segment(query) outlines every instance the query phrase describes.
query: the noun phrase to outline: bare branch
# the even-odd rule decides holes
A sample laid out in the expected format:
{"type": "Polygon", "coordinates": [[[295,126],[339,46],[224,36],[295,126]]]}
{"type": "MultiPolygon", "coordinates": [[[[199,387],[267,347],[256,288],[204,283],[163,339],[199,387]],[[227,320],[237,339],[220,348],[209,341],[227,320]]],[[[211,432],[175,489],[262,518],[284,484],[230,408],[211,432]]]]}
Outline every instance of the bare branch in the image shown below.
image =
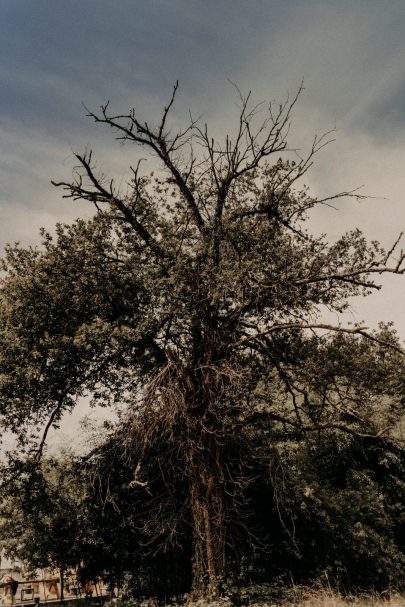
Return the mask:
{"type": "Polygon", "coordinates": [[[179,83],[178,80],[177,80],[173,88],[173,92],[170,100],[168,104],[164,109],[164,111],[163,115],[159,129],[158,135],[158,139],[162,139],[167,118],[169,112],[174,102],[178,87],[179,83]]]}
{"type": "Polygon", "coordinates": [[[385,427],[373,434],[361,432],[346,424],[335,422],[331,422],[316,424],[309,426],[281,415],[267,411],[260,411],[254,413],[246,419],[244,419],[244,424],[253,424],[257,421],[263,419],[273,420],[291,426],[301,433],[305,433],[318,432],[324,430],[339,430],[359,438],[372,439],[379,439],[385,436],[392,428],[391,426],[385,427]]]}
{"type": "Polygon", "coordinates": [[[183,137],[193,129],[195,125],[193,122],[186,130],[179,133],[171,140],[164,132],[167,120],[168,114],[173,105],[178,86],[176,81],[170,101],[164,111],[162,119],[157,131],[153,131],[147,122],[141,123],[136,117],[134,109],[128,115],[107,115],[108,104],[101,107],[101,116],[88,110],[88,116],[92,118],[97,122],[106,124],[121,134],[117,139],[125,141],[130,141],[149,148],[159,157],[163,164],[168,170],[191,211],[194,220],[200,232],[204,233],[204,221],[192,192],[183,176],[181,171],[172,158],[172,153],[176,148],[176,144],[183,139],[182,146],[185,142],[183,137]]]}
{"type": "Polygon", "coordinates": [[[69,192],[68,197],[85,199],[89,200],[95,204],[104,203],[109,203],[114,207],[119,210],[123,218],[134,230],[150,249],[154,252],[156,256],[163,260],[168,258],[168,255],[155,240],[144,225],[138,221],[135,215],[119,197],[115,194],[113,186],[113,181],[110,182],[109,190],[105,189],[100,180],[95,175],[91,165],[91,151],[87,156],[75,155],[85,170],[87,176],[94,189],[90,190],[82,186],[82,177],[79,175],[76,181],[72,184],[65,182],[59,182],[51,181],[54,186],[61,187],[69,192]]]}
{"type": "Polygon", "coordinates": [[[264,337],[274,332],[292,329],[293,330],[322,330],[355,335],[359,335],[373,342],[396,351],[405,357],[405,351],[394,344],[381,339],[367,332],[367,327],[358,327],[350,328],[337,325],[333,325],[322,323],[281,323],[273,325],[264,331],[259,331],[254,334],[245,337],[231,347],[237,347],[242,346],[251,341],[259,340],[264,337]]]}
{"type": "Polygon", "coordinates": [[[41,459],[46,442],[49,431],[52,426],[57,418],[61,413],[62,408],[63,404],[63,398],[61,398],[53,410],[44,429],[42,437],[39,445],[35,452],[34,461],[38,461],[41,459]]]}

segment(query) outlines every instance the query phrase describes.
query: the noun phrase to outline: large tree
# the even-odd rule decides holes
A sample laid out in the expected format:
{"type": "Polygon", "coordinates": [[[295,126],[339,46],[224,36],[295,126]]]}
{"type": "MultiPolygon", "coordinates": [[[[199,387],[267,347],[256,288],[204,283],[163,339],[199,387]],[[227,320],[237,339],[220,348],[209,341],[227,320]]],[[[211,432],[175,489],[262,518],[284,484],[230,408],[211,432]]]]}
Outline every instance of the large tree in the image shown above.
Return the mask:
{"type": "Polygon", "coordinates": [[[42,249],[7,248],[0,295],[0,408],[2,424],[15,433],[31,459],[40,457],[48,431],[86,393],[98,404],[127,403],[128,448],[136,454],[132,486],[144,491],[147,501],[151,492],[147,469],[152,452],[156,462],[156,444],[166,445],[161,452],[161,477],[170,497],[170,478],[178,479],[185,502],[179,506],[175,499],[159,519],[161,550],[176,536],[180,510],[192,525],[193,589],[215,593],[228,570],[228,558],[240,530],[255,541],[255,532],[246,515],[249,489],[257,472],[252,463],[259,461],[262,470],[270,468],[277,500],[278,441],[305,437],[309,449],[328,432],[340,432],[377,441],[388,435],[400,416],[404,387],[403,352],[393,330],[386,327],[372,333],[361,325],[330,324],[324,320],[326,310],[340,318],[353,296],[366,295],[379,288],[378,279],[384,272],[403,274],[405,257],[396,242],[387,252],[376,242],[368,243],[357,228],[330,245],[325,237],[312,236],[304,224],[315,208],[345,196],[358,196],[356,192],[343,192],[316,199],[301,182],[317,154],[328,142],[328,135],[315,138],[304,158],[286,146],[291,114],[298,97],[279,105],[270,104],[263,117],[260,107],[251,104],[250,96],[242,97],[235,133],[221,143],[194,119],[183,131],[174,131],[167,126],[177,87],[156,126],[140,120],[134,110],[120,115],[111,114],[108,104],[89,116],[97,123],[112,128],[120,141],[149,151],[160,163],[160,170],[149,176],[141,174],[139,163],[131,169],[131,178],[124,188],[97,170],[91,151],[78,155],[73,180],[55,183],[71,198],[88,201],[95,207],[95,218],[57,226],[56,237],[44,232],[42,249]]]}

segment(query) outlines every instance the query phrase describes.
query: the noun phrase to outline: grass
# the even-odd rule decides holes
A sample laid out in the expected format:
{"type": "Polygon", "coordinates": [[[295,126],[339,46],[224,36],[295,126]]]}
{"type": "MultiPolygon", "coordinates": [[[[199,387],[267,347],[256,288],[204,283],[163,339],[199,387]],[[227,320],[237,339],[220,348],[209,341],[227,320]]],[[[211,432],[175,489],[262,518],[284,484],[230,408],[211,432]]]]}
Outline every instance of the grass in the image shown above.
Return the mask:
{"type": "MultiPolygon", "coordinates": [[[[311,588],[298,586],[295,586],[285,591],[283,598],[275,599],[269,598],[258,600],[252,600],[245,603],[246,607],[405,607],[405,596],[395,592],[373,593],[344,596],[331,588],[311,588]]],[[[187,607],[231,607],[232,603],[229,599],[224,598],[211,602],[201,599],[195,602],[191,601],[186,603],[187,607]]]]}
{"type": "Polygon", "coordinates": [[[298,587],[294,589],[296,596],[293,600],[289,600],[278,604],[274,604],[274,607],[278,606],[287,607],[290,605],[296,607],[405,607],[405,597],[395,593],[372,594],[355,596],[350,596],[344,597],[331,589],[311,589],[298,587]]]}

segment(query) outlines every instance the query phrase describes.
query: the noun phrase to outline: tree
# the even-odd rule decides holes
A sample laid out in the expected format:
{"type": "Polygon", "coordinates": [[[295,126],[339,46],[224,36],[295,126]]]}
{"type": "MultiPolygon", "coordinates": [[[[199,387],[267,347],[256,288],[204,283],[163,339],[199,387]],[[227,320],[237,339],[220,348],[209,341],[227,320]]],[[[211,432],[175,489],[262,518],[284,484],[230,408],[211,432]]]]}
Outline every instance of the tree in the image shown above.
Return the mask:
{"type": "Polygon", "coordinates": [[[64,458],[59,460],[49,458],[45,459],[26,476],[20,476],[17,482],[10,486],[7,495],[0,504],[0,546],[5,553],[12,557],[29,564],[33,568],[50,568],[60,570],[61,596],[63,600],[64,588],[64,572],[67,567],[75,566],[81,558],[76,541],[79,529],[78,508],[80,501],[80,489],[76,484],[70,455],[65,454],[64,458]]]}
{"type": "MultiPolygon", "coordinates": [[[[345,196],[362,197],[356,192],[344,192],[318,199],[301,182],[317,154],[329,141],[329,134],[315,138],[305,158],[287,147],[290,117],[299,95],[279,105],[270,104],[262,121],[259,107],[241,95],[236,132],[221,144],[195,119],[179,133],[170,131],[168,122],[178,85],[156,127],[139,120],[134,110],[124,115],[111,115],[108,104],[89,116],[97,123],[111,127],[121,142],[137,145],[159,159],[162,170],[156,175],[142,176],[139,163],[131,169],[131,180],[124,189],[96,169],[91,151],[78,155],[73,181],[54,183],[65,190],[65,197],[89,201],[95,208],[94,219],[57,227],[56,237],[44,232],[42,250],[8,247],[3,263],[4,275],[0,298],[0,402],[3,425],[18,434],[21,446],[34,458],[40,458],[49,428],[86,393],[100,404],[127,403],[127,444],[136,456],[132,486],[149,495],[148,461],[171,463],[171,472],[161,472],[169,497],[171,477],[176,478],[185,492],[182,520],[192,527],[193,589],[217,595],[242,533],[255,543],[255,531],[248,521],[248,493],[253,481],[252,462],[260,461],[262,470],[269,468],[277,497],[278,443],[286,438],[305,441],[309,450],[326,434],[334,431],[378,441],[390,433],[402,412],[404,377],[403,350],[390,326],[371,332],[361,325],[328,324],[321,319],[325,309],[340,315],[349,307],[349,298],[380,288],[376,281],[384,273],[404,274],[404,253],[398,251],[399,238],[388,252],[355,229],[332,244],[309,233],[304,223],[314,208],[345,196]],[[389,413],[385,420],[378,419],[381,402],[389,413]]],[[[180,532],[168,511],[160,520],[161,532],[155,548],[163,552],[180,532]]]]}
{"type": "MultiPolygon", "coordinates": [[[[360,589],[384,590],[403,587],[404,510],[405,488],[403,481],[405,453],[397,441],[384,437],[377,439],[358,436],[333,429],[320,430],[311,442],[303,434],[275,431],[257,420],[246,428],[239,426],[234,436],[228,436],[223,446],[224,460],[235,476],[235,463],[240,480],[244,478],[244,487],[230,500],[227,494],[227,578],[220,582],[228,596],[231,591],[237,605],[250,588],[265,601],[269,586],[274,595],[274,580],[306,584],[328,573],[329,581],[348,592],[360,589]]],[[[187,506],[187,484],[176,456],[176,435],[172,441],[163,427],[150,439],[147,450],[143,449],[145,425],[132,421],[130,434],[127,422],[121,424],[85,461],[86,474],[82,477],[87,497],[83,505],[87,541],[81,551],[81,570],[85,578],[102,577],[128,589],[135,598],[154,597],[163,600],[184,594],[190,587],[190,565],[192,550],[191,517],[187,506]],[[133,483],[134,471],[142,456],[144,486],[133,483]]],[[[387,415],[383,405],[379,404],[380,414],[387,415]]]]}

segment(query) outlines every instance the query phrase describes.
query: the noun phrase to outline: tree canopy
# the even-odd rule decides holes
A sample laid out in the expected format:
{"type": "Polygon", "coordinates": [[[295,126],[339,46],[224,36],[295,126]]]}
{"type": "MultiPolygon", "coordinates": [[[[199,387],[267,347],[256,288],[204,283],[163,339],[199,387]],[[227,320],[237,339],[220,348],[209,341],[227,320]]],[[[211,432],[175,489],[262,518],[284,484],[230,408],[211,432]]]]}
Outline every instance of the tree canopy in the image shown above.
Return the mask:
{"type": "MultiPolygon", "coordinates": [[[[387,251],[354,228],[331,244],[325,236],[312,236],[307,221],[314,208],[346,196],[359,197],[358,192],[343,192],[316,199],[302,182],[317,153],[329,142],[329,134],[315,138],[304,158],[287,145],[291,114],[299,96],[263,109],[241,95],[235,133],[220,141],[195,119],[182,132],[169,128],[170,113],[178,86],[156,125],[141,121],[133,109],[128,114],[112,115],[108,104],[89,116],[97,123],[111,128],[121,142],[142,147],[160,161],[160,170],[150,176],[141,173],[141,163],[131,168],[129,184],[120,187],[97,168],[91,151],[78,155],[72,181],[55,182],[67,197],[91,202],[95,210],[94,218],[57,226],[55,236],[44,231],[41,248],[8,247],[3,259],[0,298],[0,417],[3,427],[17,434],[25,466],[34,465],[42,453],[48,432],[83,395],[104,406],[120,403],[126,407],[121,428],[87,456],[89,462],[100,462],[111,439],[132,472],[124,485],[140,497],[134,519],[149,556],[168,553],[175,547],[188,557],[193,590],[218,594],[222,582],[250,550],[264,555],[270,544],[271,524],[277,514],[294,547],[294,534],[289,525],[287,485],[313,495],[299,480],[299,461],[290,454],[305,452],[310,459],[324,444],[337,453],[346,440],[383,447],[398,458],[401,451],[396,429],[403,412],[405,378],[402,347],[392,327],[384,325],[373,331],[339,320],[354,296],[366,296],[379,287],[378,280],[383,273],[404,274],[405,258],[398,241],[387,251]],[[324,320],[326,311],[332,311],[338,319],[334,325],[324,320]]],[[[14,455],[7,472],[11,475],[23,465],[14,455]]]]}

